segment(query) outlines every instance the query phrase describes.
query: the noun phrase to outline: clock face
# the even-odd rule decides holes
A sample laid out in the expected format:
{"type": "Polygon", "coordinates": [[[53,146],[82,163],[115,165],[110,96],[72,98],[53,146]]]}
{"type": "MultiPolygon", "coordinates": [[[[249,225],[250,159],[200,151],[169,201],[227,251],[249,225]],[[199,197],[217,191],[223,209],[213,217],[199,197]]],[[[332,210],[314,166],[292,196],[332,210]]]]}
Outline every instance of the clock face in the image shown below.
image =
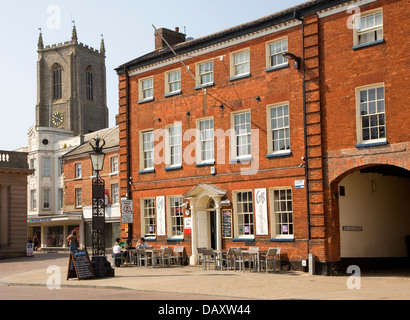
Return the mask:
{"type": "Polygon", "coordinates": [[[52,121],[53,125],[57,127],[62,125],[64,121],[64,115],[62,113],[58,112],[57,112],[52,115],[52,121]]]}

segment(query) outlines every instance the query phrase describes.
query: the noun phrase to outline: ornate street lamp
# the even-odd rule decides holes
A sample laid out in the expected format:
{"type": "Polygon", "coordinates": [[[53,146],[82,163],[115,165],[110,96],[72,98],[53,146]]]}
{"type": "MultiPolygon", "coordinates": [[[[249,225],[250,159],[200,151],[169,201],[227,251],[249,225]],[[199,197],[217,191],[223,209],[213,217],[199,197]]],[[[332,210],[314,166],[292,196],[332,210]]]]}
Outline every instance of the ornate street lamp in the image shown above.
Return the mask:
{"type": "Polygon", "coordinates": [[[102,171],[104,162],[105,155],[102,150],[106,142],[98,137],[93,139],[94,143],[90,142],[93,151],[90,154],[90,158],[92,163],[92,167],[96,175],[92,182],[92,257],[91,262],[94,270],[95,278],[114,277],[114,270],[111,265],[107,260],[105,254],[105,182],[101,177],[99,173],[102,171]]]}

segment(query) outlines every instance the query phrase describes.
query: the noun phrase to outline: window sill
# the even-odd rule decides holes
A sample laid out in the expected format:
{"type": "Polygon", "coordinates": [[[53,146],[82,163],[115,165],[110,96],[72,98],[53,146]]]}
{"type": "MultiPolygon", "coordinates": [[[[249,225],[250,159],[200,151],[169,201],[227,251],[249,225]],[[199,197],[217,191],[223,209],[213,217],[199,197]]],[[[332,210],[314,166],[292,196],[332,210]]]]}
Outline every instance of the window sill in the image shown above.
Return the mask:
{"type": "Polygon", "coordinates": [[[275,158],[284,156],[288,156],[292,155],[291,151],[285,151],[283,152],[279,152],[266,155],[266,158],[275,158]]]}
{"type": "Polygon", "coordinates": [[[182,238],[167,238],[166,241],[169,242],[179,242],[184,241],[184,240],[183,236],[182,238]]]}
{"type": "Polygon", "coordinates": [[[177,95],[181,94],[183,92],[180,90],[177,91],[165,94],[164,97],[165,98],[171,97],[177,95]]]}
{"type": "Polygon", "coordinates": [[[269,242],[293,242],[296,240],[293,237],[291,238],[273,238],[269,239],[269,242]]]}
{"type": "Polygon", "coordinates": [[[157,240],[156,237],[152,237],[150,238],[145,236],[144,239],[145,242],[152,242],[157,240]]]}
{"type": "Polygon", "coordinates": [[[213,81],[212,83],[204,84],[201,86],[197,86],[193,89],[198,90],[199,90],[209,87],[214,86],[214,85],[213,81]]]}
{"type": "Polygon", "coordinates": [[[237,76],[231,77],[229,80],[230,82],[238,80],[252,76],[251,75],[250,73],[246,73],[248,74],[245,74],[237,76]]]}
{"type": "Polygon", "coordinates": [[[364,44],[353,46],[352,49],[355,50],[371,46],[383,43],[385,43],[385,40],[383,39],[381,40],[379,40],[372,42],[364,44]]]}
{"type": "Polygon", "coordinates": [[[183,168],[182,165],[177,165],[179,166],[167,167],[166,166],[165,171],[169,171],[182,169],[183,168]]]}
{"type": "Polygon", "coordinates": [[[232,159],[229,160],[229,163],[232,164],[242,163],[246,163],[246,164],[252,161],[253,161],[253,157],[251,156],[247,156],[247,157],[232,159]]]}
{"type": "Polygon", "coordinates": [[[138,104],[142,104],[154,101],[154,100],[153,96],[152,98],[150,98],[143,100],[138,101],[138,104]]]}
{"type": "Polygon", "coordinates": [[[289,66],[289,63],[285,63],[287,64],[277,65],[279,66],[270,67],[266,69],[265,68],[265,72],[270,72],[283,69],[286,68],[290,67],[289,66]]]}
{"type": "Polygon", "coordinates": [[[196,164],[196,167],[201,167],[211,165],[215,165],[215,160],[211,160],[209,161],[205,161],[201,163],[196,164]]]}
{"type": "Polygon", "coordinates": [[[361,143],[354,146],[357,148],[361,148],[370,147],[386,145],[389,143],[386,141],[378,141],[377,142],[361,143]]]}
{"type": "Polygon", "coordinates": [[[146,169],[141,171],[137,172],[140,174],[154,173],[155,171],[155,169],[146,169]]]}
{"type": "Polygon", "coordinates": [[[232,241],[237,242],[251,242],[255,241],[255,237],[253,236],[254,237],[238,238],[233,238],[232,241]]]}

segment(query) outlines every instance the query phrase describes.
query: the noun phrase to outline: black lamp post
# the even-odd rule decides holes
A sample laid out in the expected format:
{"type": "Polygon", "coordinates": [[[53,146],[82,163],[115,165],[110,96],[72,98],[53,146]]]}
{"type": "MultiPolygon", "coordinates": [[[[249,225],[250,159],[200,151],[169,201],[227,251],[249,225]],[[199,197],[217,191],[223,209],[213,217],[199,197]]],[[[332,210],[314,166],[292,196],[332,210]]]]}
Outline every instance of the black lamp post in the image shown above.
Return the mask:
{"type": "Polygon", "coordinates": [[[112,277],[114,276],[114,270],[111,265],[107,260],[105,254],[105,181],[100,176],[99,172],[103,170],[104,159],[105,155],[102,150],[106,142],[98,137],[94,139],[94,145],[90,142],[93,151],[90,154],[90,158],[92,163],[92,167],[96,175],[92,182],[92,257],[91,261],[96,279],[97,278],[112,277]]]}

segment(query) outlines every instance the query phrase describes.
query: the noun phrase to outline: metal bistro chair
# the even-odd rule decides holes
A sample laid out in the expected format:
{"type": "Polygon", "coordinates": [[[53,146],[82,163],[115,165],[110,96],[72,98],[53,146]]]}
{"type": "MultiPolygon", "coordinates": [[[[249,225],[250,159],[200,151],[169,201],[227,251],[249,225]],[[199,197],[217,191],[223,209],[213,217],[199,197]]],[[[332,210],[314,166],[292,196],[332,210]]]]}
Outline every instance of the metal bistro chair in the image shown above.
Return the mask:
{"type": "Polygon", "coordinates": [[[157,258],[162,261],[162,266],[164,269],[165,265],[165,261],[168,261],[168,265],[171,266],[172,252],[172,248],[170,248],[166,247],[162,249],[162,252],[157,258]]]}
{"type": "Polygon", "coordinates": [[[214,267],[216,271],[216,257],[215,252],[211,249],[204,249],[202,255],[203,253],[204,270],[206,270],[206,266],[208,262],[208,266],[210,269],[210,262],[214,261],[214,267]]]}
{"type": "Polygon", "coordinates": [[[249,257],[250,261],[250,268],[252,263],[253,265],[254,271],[256,271],[258,264],[259,266],[258,255],[259,251],[259,247],[249,247],[249,251],[250,253],[249,257]]]}
{"type": "Polygon", "coordinates": [[[266,271],[268,274],[269,267],[268,267],[270,262],[274,263],[273,264],[273,269],[275,273],[276,271],[276,256],[278,253],[278,248],[269,248],[269,249],[265,256],[260,259],[260,261],[261,265],[265,264],[266,271]]]}
{"type": "Polygon", "coordinates": [[[245,262],[248,262],[249,264],[249,269],[251,263],[250,258],[245,258],[241,250],[236,248],[237,249],[233,249],[234,257],[234,270],[236,273],[236,264],[239,263],[240,267],[240,269],[239,270],[244,272],[245,270],[245,262]]]}
{"type": "Polygon", "coordinates": [[[152,263],[152,258],[146,253],[145,249],[136,249],[136,250],[138,257],[138,266],[141,267],[142,265],[142,261],[146,261],[145,262],[146,269],[148,266],[148,262],[150,259],[152,263]]]}
{"type": "Polygon", "coordinates": [[[198,260],[198,266],[200,267],[202,261],[203,264],[203,250],[207,249],[205,248],[199,247],[201,248],[197,248],[198,260]]]}
{"type": "Polygon", "coordinates": [[[232,269],[234,262],[234,258],[233,249],[240,249],[238,248],[232,248],[231,246],[225,254],[221,254],[221,262],[220,260],[221,269],[222,271],[225,265],[226,267],[226,269],[232,270],[232,269]]]}
{"type": "Polygon", "coordinates": [[[172,257],[175,261],[176,259],[176,265],[179,266],[179,258],[181,258],[181,265],[183,265],[183,264],[184,246],[175,246],[174,249],[174,255],[172,257]],[[178,255],[181,254],[181,256],[178,255]]]}

